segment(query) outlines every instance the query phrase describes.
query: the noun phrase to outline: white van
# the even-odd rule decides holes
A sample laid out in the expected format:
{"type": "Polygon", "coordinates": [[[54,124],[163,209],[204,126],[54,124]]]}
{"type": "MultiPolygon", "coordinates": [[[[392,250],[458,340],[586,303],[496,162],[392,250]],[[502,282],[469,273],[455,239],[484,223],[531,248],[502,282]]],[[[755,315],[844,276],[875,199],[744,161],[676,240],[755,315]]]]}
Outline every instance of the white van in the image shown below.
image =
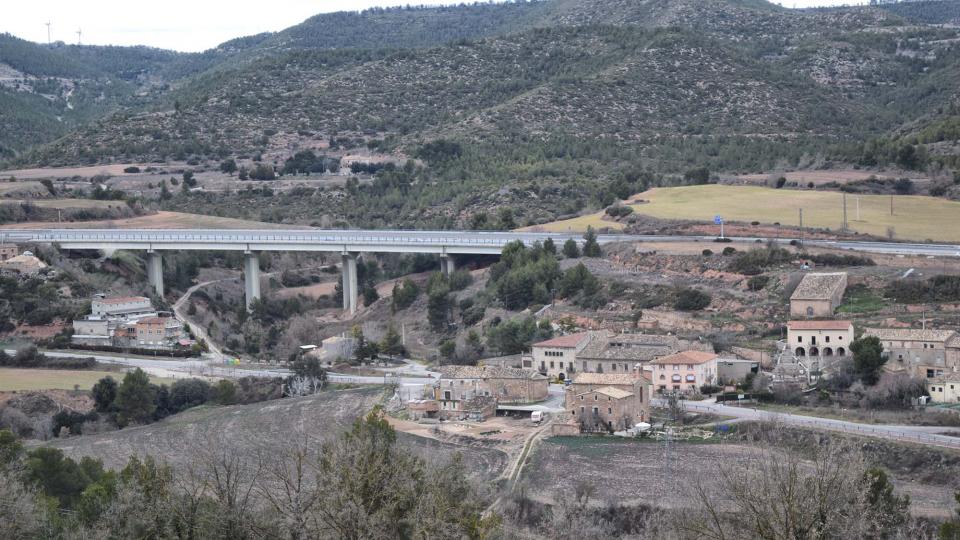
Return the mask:
{"type": "Polygon", "coordinates": [[[534,424],[538,425],[543,421],[544,417],[544,415],[543,411],[533,411],[531,415],[531,419],[534,424]]]}

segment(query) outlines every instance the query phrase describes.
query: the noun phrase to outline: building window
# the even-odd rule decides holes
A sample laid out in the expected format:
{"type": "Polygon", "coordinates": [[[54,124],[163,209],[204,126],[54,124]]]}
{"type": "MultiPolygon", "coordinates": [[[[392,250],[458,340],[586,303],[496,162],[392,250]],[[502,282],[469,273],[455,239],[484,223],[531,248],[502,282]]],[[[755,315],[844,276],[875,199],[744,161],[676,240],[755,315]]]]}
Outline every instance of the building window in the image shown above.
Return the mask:
{"type": "Polygon", "coordinates": [[[825,342],[829,343],[830,341],[830,336],[826,336],[825,338],[825,342]]]}
{"type": "Polygon", "coordinates": [[[688,363],[686,367],[687,369],[688,370],[693,370],[693,365],[689,364],[688,363]]]}
{"type": "Polygon", "coordinates": [[[596,402],[597,400],[598,402],[598,396],[596,395],[594,397],[596,402]]]}
{"type": "Polygon", "coordinates": [[[803,339],[802,341],[802,336],[797,336],[797,341],[798,343],[802,343],[803,339]]]}
{"type": "Polygon", "coordinates": [[[580,397],[581,401],[585,398],[584,397],[582,394],[580,397]]]}
{"type": "Polygon", "coordinates": [[[614,364],[611,364],[611,371],[615,371],[617,370],[617,366],[614,362],[614,364]]]}
{"type": "Polygon", "coordinates": [[[555,366],[555,365],[554,361],[551,361],[550,363],[550,367],[552,370],[555,366]]]}
{"type": "Polygon", "coordinates": [[[612,415],[612,408],[608,408],[608,414],[612,415]]]}

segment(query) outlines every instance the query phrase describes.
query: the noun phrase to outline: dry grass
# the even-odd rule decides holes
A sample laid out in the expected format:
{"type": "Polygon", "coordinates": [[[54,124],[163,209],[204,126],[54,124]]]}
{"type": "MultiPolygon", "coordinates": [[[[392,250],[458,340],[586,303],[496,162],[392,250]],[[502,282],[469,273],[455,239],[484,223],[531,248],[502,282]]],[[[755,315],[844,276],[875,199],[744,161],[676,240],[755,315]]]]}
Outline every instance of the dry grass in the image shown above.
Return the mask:
{"type": "MultiPolygon", "coordinates": [[[[834,191],[813,191],[778,189],[749,186],[705,185],[668,188],[656,188],[635,196],[650,202],[632,206],[636,212],[658,218],[709,221],[719,214],[728,222],[759,222],[769,224],[778,222],[785,226],[799,226],[799,209],[803,209],[805,227],[839,229],[842,222],[842,194],[834,191]]],[[[960,203],[927,196],[894,196],[894,215],[890,214],[890,197],[881,195],[847,195],[848,225],[854,231],[883,237],[887,235],[888,227],[894,228],[895,239],[949,241],[960,241],[960,203]],[[858,220],[857,207],[858,198],[860,202],[860,215],[858,220]]],[[[618,227],[616,223],[604,221],[602,212],[540,226],[543,230],[560,232],[585,230],[588,225],[598,228],[605,226],[618,227]]]]}
{"type": "MultiPolygon", "coordinates": [[[[119,381],[124,374],[119,372],[84,370],[58,370],[7,368],[0,368],[0,391],[24,391],[47,390],[72,390],[76,384],[82,390],[90,390],[97,381],[104,377],[111,376],[119,381]]],[[[175,380],[151,377],[151,382],[155,384],[170,384],[175,380]]]]}
{"type": "MultiPolygon", "coordinates": [[[[32,181],[30,182],[0,182],[0,197],[11,193],[46,192],[46,188],[42,186],[39,182],[32,181]]],[[[8,177],[1,174],[0,172],[0,180],[8,177]]]]}

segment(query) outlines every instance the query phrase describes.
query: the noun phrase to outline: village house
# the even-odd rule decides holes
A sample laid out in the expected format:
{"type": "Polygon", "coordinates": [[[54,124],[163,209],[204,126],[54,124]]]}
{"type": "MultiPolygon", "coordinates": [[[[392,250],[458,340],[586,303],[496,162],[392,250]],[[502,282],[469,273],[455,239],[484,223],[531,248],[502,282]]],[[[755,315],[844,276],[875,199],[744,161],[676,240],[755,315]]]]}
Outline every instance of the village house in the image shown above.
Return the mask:
{"type": "Polygon", "coordinates": [[[12,271],[24,275],[35,275],[47,268],[46,264],[29,251],[25,251],[21,254],[10,257],[0,262],[0,269],[12,271]]]}
{"type": "Polygon", "coordinates": [[[787,322],[787,346],[799,360],[805,357],[815,357],[820,358],[837,356],[842,357],[850,354],[849,349],[850,345],[854,340],[854,328],[852,322],[848,321],[822,320],[808,320],[787,322]]]}
{"type": "Polygon", "coordinates": [[[703,351],[683,351],[678,353],[654,360],[651,364],[653,368],[652,372],[653,382],[658,392],[663,393],[671,392],[688,394],[699,392],[699,386],[717,383],[718,363],[719,358],[717,354],[703,351]]]}
{"type": "Polygon", "coordinates": [[[642,374],[642,365],[636,364],[630,373],[578,373],[567,388],[565,399],[565,408],[581,431],[605,430],[610,431],[629,429],[638,423],[650,421],[651,382],[642,374]]]}
{"type": "Polygon", "coordinates": [[[183,324],[175,318],[171,317],[147,317],[137,320],[133,325],[136,338],[136,346],[142,348],[171,348],[177,345],[183,336],[183,324]]]}
{"type": "Polygon", "coordinates": [[[522,363],[524,368],[537,370],[541,373],[551,378],[565,379],[570,375],[576,372],[575,363],[578,353],[589,344],[591,337],[590,331],[556,337],[533,345],[531,357],[525,358],[522,363]]]}
{"type": "Polygon", "coordinates": [[[689,343],[670,335],[616,333],[604,331],[597,331],[566,335],[532,345],[532,355],[523,357],[522,364],[524,368],[535,369],[552,378],[563,380],[573,378],[576,373],[630,373],[633,366],[637,363],[647,364],[655,358],[672,354],[682,349],[693,349],[710,344],[689,343]]]}
{"type": "Polygon", "coordinates": [[[676,336],[647,334],[615,334],[611,336],[593,333],[589,342],[576,356],[575,367],[581,373],[629,373],[637,363],[647,364],[658,357],[670,355],[680,350],[680,341],[676,336]]]}
{"type": "Polygon", "coordinates": [[[945,376],[927,380],[927,390],[931,400],[936,403],[960,403],[960,374],[956,373],[951,373],[945,376]]]}
{"type": "Polygon", "coordinates": [[[547,399],[549,391],[549,382],[546,376],[534,371],[490,366],[444,366],[439,369],[441,376],[433,389],[435,400],[439,402],[440,415],[444,417],[468,415],[472,412],[487,410],[484,400],[474,400],[478,397],[491,398],[494,402],[494,414],[496,409],[496,404],[523,404],[539,402],[547,399]]]}
{"type": "Polygon", "coordinates": [[[935,378],[960,371],[960,336],[955,330],[899,328],[866,328],[863,335],[878,337],[888,361],[884,365],[884,371],[906,373],[913,377],[935,378]]]}
{"type": "Polygon", "coordinates": [[[803,317],[807,318],[824,317],[832,317],[837,307],[841,304],[847,285],[847,273],[811,273],[805,275],[791,296],[790,301],[790,317],[803,317]]]}
{"type": "Polygon", "coordinates": [[[15,244],[0,244],[0,262],[5,261],[11,258],[16,257],[19,253],[19,247],[15,244]]]}

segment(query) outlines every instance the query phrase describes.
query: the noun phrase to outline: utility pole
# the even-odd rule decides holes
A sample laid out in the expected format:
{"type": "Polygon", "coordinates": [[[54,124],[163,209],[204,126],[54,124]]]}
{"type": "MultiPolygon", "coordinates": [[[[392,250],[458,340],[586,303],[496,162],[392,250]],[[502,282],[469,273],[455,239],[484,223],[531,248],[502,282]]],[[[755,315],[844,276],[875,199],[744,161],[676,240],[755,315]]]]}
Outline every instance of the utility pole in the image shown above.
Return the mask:
{"type": "Polygon", "coordinates": [[[46,23],[45,24],[47,28],[48,45],[52,44],[51,43],[51,23],[48,19],[48,22],[46,23]]]}
{"type": "Polygon", "coordinates": [[[804,235],[803,218],[803,211],[801,207],[799,210],[799,215],[800,237],[800,245],[802,248],[803,244],[804,235]]]}
{"type": "Polygon", "coordinates": [[[892,194],[891,193],[890,200],[890,215],[893,216],[894,214],[894,198],[892,194]]]}
{"type": "Polygon", "coordinates": [[[82,29],[81,29],[77,28],[79,29],[75,32],[78,36],[78,46],[82,45],[81,44],[82,29]]]}
{"type": "Polygon", "coordinates": [[[857,207],[856,205],[857,211],[857,218],[856,218],[858,222],[861,221],[860,206],[860,197],[859,195],[856,199],[857,207]]]}
{"type": "Polygon", "coordinates": [[[846,192],[842,192],[843,212],[843,224],[842,228],[843,232],[847,232],[848,228],[847,211],[847,201],[846,192]]]}

